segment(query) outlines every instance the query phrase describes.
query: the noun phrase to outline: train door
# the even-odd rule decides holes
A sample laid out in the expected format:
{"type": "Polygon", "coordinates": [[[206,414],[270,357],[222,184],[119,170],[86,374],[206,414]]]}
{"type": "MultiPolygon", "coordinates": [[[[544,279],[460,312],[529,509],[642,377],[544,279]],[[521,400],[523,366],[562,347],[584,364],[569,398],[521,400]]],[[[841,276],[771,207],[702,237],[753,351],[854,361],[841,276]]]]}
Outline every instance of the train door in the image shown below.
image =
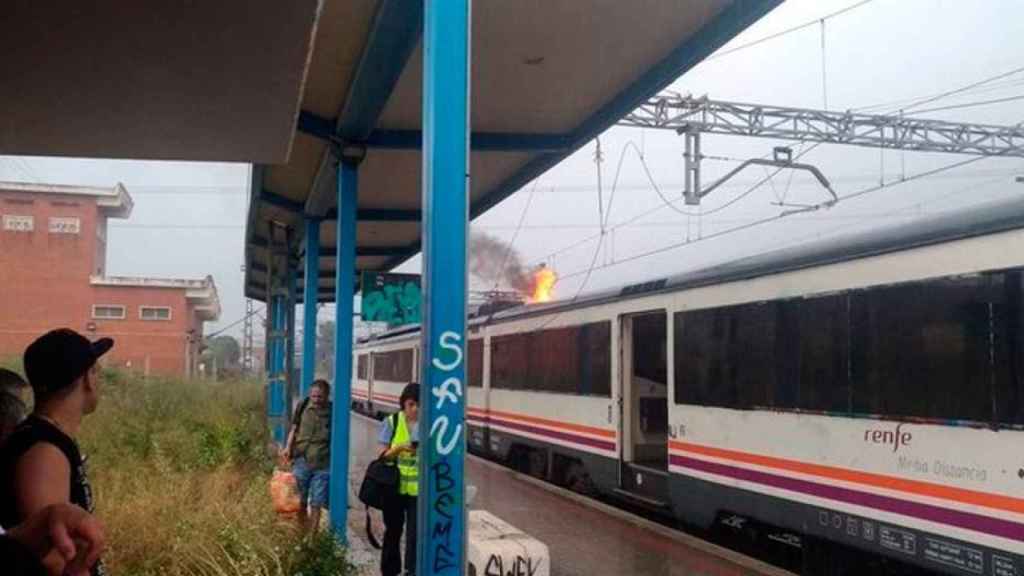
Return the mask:
{"type": "Polygon", "coordinates": [[[420,346],[414,347],[413,359],[412,372],[413,376],[412,381],[417,382],[422,382],[421,373],[422,369],[421,365],[420,352],[420,346]]]}
{"type": "Polygon", "coordinates": [[[620,357],[621,407],[620,429],[621,449],[620,491],[647,504],[662,507],[668,504],[668,400],[667,313],[663,310],[621,317],[620,357]]]}
{"type": "Polygon", "coordinates": [[[367,414],[371,416],[375,415],[374,396],[373,397],[374,379],[373,375],[374,369],[374,356],[373,352],[366,353],[366,369],[367,393],[368,397],[367,406],[367,414]]]}

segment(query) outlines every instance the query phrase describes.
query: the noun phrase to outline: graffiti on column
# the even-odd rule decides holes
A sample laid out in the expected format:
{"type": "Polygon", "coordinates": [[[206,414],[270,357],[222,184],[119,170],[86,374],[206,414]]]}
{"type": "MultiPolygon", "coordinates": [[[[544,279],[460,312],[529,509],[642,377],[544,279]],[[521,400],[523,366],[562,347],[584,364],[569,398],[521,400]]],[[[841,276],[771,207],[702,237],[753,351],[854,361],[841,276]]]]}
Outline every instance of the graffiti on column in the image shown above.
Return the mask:
{"type": "Polygon", "coordinates": [[[463,426],[461,422],[452,424],[447,413],[463,413],[464,389],[462,380],[464,353],[462,336],[456,332],[446,331],[441,334],[431,365],[440,372],[440,377],[431,380],[441,382],[431,388],[431,401],[434,405],[429,437],[433,445],[431,449],[436,455],[431,464],[429,476],[432,499],[429,506],[435,514],[432,526],[428,526],[429,545],[433,550],[434,565],[432,570],[435,574],[451,571],[456,574],[459,570],[459,549],[462,543],[454,539],[462,537],[451,533],[456,514],[460,512],[462,495],[453,474],[449,458],[460,458],[462,454],[459,449],[463,441],[463,426]],[[449,360],[442,360],[442,356],[449,360]]]}
{"type": "Polygon", "coordinates": [[[421,319],[420,307],[422,298],[419,275],[397,274],[365,273],[363,277],[362,301],[361,306],[363,320],[370,322],[385,322],[391,326],[419,323],[421,319]]]}

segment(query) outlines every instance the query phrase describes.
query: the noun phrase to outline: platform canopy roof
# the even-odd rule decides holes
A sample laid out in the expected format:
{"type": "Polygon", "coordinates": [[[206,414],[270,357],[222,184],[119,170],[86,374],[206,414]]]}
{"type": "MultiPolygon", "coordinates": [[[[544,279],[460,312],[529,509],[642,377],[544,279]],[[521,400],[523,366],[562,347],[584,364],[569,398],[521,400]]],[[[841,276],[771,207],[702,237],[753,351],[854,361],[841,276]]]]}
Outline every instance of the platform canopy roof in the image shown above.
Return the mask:
{"type": "Polygon", "coordinates": [[[288,161],[320,8],[320,0],[222,0],[202,2],[152,2],[121,0],[94,2],[51,2],[27,0],[5,0],[0,11],[0,154],[275,163],[288,161]]]}
{"type": "MultiPolygon", "coordinates": [[[[477,0],[472,7],[470,218],[481,214],[572,153],[776,6],[779,0],[477,0]]],[[[286,164],[256,166],[253,172],[252,197],[247,232],[246,295],[263,300],[268,293],[268,268],[276,278],[285,266],[269,256],[287,252],[301,259],[304,218],[320,216],[319,300],[333,300],[335,276],[336,161],[331,147],[366,151],[359,169],[356,262],[357,271],[390,270],[420,251],[421,185],[422,4],[405,0],[327,0],[320,15],[291,155],[286,164]]]]}
{"type": "MultiPolygon", "coordinates": [[[[13,0],[4,4],[0,28],[0,70],[8,88],[0,92],[0,154],[254,162],[246,238],[246,293],[261,300],[267,295],[268,270],[281,271],[285,256],[298,259],[306,216],[321,217],[320,290],[324,299],[333,299],[336,189],[332,147],[366,151],[359,172],[356,262],[358,270],[389,270],[418,252],[420,239],[421,171],[422,0],[225,0],[216,2],[160,3],[122,1],[68,4],[13,0]],[[292,245],[279,251],[286,236],[292,245]]],[[[476,0],[472,8],[470,216],[479,215],[569,155],[773,8],[780,0],[476,0]]]]}

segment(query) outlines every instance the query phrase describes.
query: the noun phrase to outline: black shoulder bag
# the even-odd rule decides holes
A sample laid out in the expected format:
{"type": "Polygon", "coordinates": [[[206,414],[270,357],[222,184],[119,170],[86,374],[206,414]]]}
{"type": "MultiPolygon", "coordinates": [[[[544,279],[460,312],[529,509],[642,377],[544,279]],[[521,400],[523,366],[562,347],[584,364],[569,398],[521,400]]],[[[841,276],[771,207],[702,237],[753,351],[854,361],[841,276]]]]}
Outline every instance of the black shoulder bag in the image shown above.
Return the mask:
{"type": "MultiPolygon", "coordinates": [[[[366,531],[371,545],[377,549],[381,548],[371,529],[370,507],[383,510],[389,503],[393,502],[398,493],[400,474],[398,468],[394,463],[384,459],[383,455],[369,464],[361,484],[358,495],[360,500],[366,507],[366,531]]],[[[397,413],[392,419],[392,440],[397,429],[398,421],[397,413]]]]}

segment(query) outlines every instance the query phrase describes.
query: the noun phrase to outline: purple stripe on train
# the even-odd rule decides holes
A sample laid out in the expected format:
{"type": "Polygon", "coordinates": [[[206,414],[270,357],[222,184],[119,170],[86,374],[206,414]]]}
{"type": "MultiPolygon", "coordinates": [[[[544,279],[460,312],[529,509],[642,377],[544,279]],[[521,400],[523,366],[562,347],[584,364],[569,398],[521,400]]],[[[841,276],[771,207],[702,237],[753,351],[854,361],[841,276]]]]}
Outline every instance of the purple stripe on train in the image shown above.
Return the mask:
{"type": "Polygon", "coordinates": [[[569,433],[545,429],[507,420],[492,416],[488,418],[470,414],[466,416],[470,421],[474,421],[483,424],[490,422],[497,425],[508,428],[577,444],[612,452],[616,450],[615,443],[569,433]]]}
{"type": "Polygon", "coordinates": [[[916,502],[793,478],[680,456],[671,455],[671,463],[678,466],[782,489],[912,517],[927,521],[959,527],[1012,540],[1024,542],[1024,524],[916,502]]]}

